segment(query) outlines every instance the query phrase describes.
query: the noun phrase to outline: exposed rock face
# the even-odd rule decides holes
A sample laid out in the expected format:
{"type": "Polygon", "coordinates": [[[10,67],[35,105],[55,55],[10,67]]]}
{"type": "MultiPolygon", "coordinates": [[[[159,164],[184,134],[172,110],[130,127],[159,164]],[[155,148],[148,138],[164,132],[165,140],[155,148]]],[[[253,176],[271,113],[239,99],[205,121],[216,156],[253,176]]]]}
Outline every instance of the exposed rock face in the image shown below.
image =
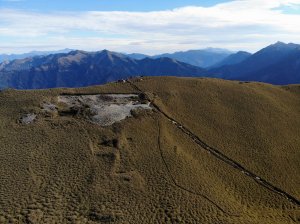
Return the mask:
{"type": "Polygon", "coordinates": [[[26,125],[27,125],[32,123],[36,120],[37,116],[36,114],[29,113],[31,114],[26,114],[21,117],[20,119],[20,123],[26,125]]]}
{"type": "Polygon", "coordinates": [[[141,103],[138,95],[132,94],[101,94],[97,95],[90,95],[68,96],[59,96],[58,102],[63,103],[67,105],[67,110],[74,111],[81,111],[85,116],[89,120],[102,126],[108,126],[132,116],[131,114],[132,110],[139,109],[151,110],[150,102],[146,103],[141,103]]]}

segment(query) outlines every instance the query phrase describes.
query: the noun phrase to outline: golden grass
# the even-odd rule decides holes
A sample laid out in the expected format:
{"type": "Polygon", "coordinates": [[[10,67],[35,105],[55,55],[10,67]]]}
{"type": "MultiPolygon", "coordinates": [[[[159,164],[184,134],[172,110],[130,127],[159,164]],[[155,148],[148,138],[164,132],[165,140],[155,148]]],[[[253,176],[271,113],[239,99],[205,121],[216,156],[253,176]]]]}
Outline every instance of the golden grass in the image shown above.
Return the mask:
{"type": "MultiPolygon", "coordinates": [[[[300,223],[300,208],[282,196],[263,187],[252,179],[213,156],[201,147],[157,111],[136,112],[133,117],[108,127],[102,127],[88,122],[79,116],[46,116],[41,109],[43,102],[57,103],[57,97],[61,94],[138,93],[129,83],[114,83],[109,85],[78,89],[62,89],[31,91],[5,91],[0,93],[0,181],[0,223],[250,223],[300,223]],[[37,121],[28,125],[19,124],[18,119],[25,113],[36,113],[38,117],[37,121]]],[[[300,87],[296,85],[283,87],[257,83],[243,83],[209,79],[161,78],[145,78],[135,84],[153,98],[155,103],[169,115],[187,127],[209,145],[218,149],[228,156],[281,189],[299,199],[300,172],[300,102],[300,87]]]]}

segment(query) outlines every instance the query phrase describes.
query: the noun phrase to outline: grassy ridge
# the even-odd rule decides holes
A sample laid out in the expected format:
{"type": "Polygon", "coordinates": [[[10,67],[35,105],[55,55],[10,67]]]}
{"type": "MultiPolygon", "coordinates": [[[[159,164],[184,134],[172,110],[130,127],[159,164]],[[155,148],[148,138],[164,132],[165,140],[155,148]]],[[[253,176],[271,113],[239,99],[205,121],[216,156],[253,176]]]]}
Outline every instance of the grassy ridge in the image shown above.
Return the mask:
{"type": "MultiPolygon", "coordinates": [[[[251,179],[209,154],[158,112],[136,112],[133,117],[114,125],[104,128],[88,122],[79,116],[61,116],[57,114],[45,116],[40,107],[43,102],[57,103],[57,96],[64,94],[128,93],[138,92],[129,83],[115,83],[109,85],[79,89],[61,89],[30,91],[19,91],[9,90],[0,93],[0,165],[0,223],[129,223],[298,223],[300,216],[299,207],[279,195],[264,188],[251,179]],[[22,125],[17,122],[21,114],[30,112],[38,114],[38,121],[29,125],[22,125]]],[[[300,134],[300,106],[299,101],[300,87],[296,85],[281,87],[256,83],[243,83],[209,79],[161,78],[147,78],[133,83],[149,94],[163,110],[186,126],[210,145],[217,148],[229,157],[296,197],[300,198],[299,156],[300,134]]]]}

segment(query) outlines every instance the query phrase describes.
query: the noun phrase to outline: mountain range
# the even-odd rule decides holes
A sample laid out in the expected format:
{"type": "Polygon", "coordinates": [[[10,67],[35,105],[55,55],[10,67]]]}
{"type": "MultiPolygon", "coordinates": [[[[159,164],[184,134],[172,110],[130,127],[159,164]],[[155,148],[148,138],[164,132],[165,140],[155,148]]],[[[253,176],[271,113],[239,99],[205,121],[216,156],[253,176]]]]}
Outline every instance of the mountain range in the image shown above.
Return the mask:
{"type": "Polygon", "coordinates": [[[230,65],[226,65],[216,68],[210,70],[209,72],[215,77],[234,80],[267,82],[268,83],[283,85],[288,84],[300,83],[300,45],[291,43],[287,44],[282,42],[278,42],[261,50],[237,64],[230,65]]]}
{"type": "Polygon", "coordinates": [[[139,76],[143,75],[148,76],[195,76],[193,77],[201,76],[205,73],[204,69],[168,58],[160,58],[156,59],[146,58],[139,60],[132,59],[122,54],[105,50],[98,52],[73,51],[65,54],[55,54],[44,56],[39,56],[7,62],[0,64],[0,87],[4,88],[11,87],[21,89],[32,89],[62,87],[79,87],[100,84],[127,78],[131,76],[139,76]]]}
{"type": "Polygon", "coordinates": [[[136,53],[130,54],[128,54],[129,57],[140,60],[141,59],[143,59],[147,57],[156,59],[166,57],[170,58],[196,66],[200,67],[207,68],[216,64],[222,61],[235,52],[233,52],[225,49],[215,48],[205,48],[207,49],[195,50],[183,51],[172,53],[167,53],[151,56],[143,54],[136,53]]]}
{"type": "Polygon", "coordinates": [[[216,63],[209,67],[212,68],[216,68],[228,65],[232,65],[237,64],[245,60],[251,56],[252,54],[248,52],[242,51],[238,51],[240,52],[234,53],[232,54],[227,57],[219,62],[216,63]]]}
{"type": "MultiPolygon", "coordinates": [[[[235,53],[226,49],[216,48],[205,48],[207,49],[184,51],[172,53],[166,53],[152,56],[144,54],[138,53],[130,53],[132,54],[121,53],[133,59],[142,60],[140,59],[150,58],[154,59],[167,57],[183,62],[200,67],[206,68],[214,65],[220,62],[225,59],[230,55],[235,53]]],[[[40,56],[44,56],[52,54],[68,53],[74,50],[66,48],[61,50],[53,51],[33,51],[28,53],[20,54],[0,54],[0,63],[6,61],[10,61],[18,59],[24,59],[29,57],[40,56]]]]}
{"type": "Polygon", "coordinates": [[[196,60],[200,61],[203,55],[198,57],[200,51],[193,51],[181,52],[173,54],[164,54],[156,56],[148,57],[142,54],[130,54],[128,55],[105,50],[97,52],[73,51],[66,53],[62,53],[30,57],[11,61],[7,61],[0,63],[0,88],[32,89],[62,87],[78,87],[101,84],[121,79],[125,79],[132,76],[163,76],[196,77],[212,77],[232,80],[249,81],[255,81],[281,85],[300,83],[300,45],[291,43],[287,44],[281,42],[277,42],[253,54],[242,51],[230,54],[226,51],[221,49],[211,49],[208,51],[224,55],[215,63],[206,68],[193,65],[196,60]],[[180,59],[178,55],[182,56],[185,55],[185,59],[180,59]],[[226,58],[223,56],[229,54],[226,58]],[[174,59],[175,55],[178,60],[174,59]],[[186,59],[190,57],[190,61],[186,59]]]}
{"type": "Polygon", "coordinates": [[[45,55],[56,54],[63,53],[67,53],[73,50],[67,48],[65,49],[54,51],[33,51],[28,53],[18,54],[0,54],[0,63],[6,61],[10,61],[18,59],[22,59],[30,57],[45,55]]]}

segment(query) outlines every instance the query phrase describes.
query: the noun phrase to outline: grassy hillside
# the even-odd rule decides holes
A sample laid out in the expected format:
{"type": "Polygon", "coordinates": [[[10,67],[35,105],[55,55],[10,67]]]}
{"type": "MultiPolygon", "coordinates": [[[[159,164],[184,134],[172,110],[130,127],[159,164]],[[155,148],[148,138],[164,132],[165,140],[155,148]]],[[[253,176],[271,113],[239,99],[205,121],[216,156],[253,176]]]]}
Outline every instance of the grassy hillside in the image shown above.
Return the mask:
{"type": "Polygon", "coordinates": [[[0,223],[240,223],[300,223],[300,217],[300,174],[300,86],[295,85],[282,87],[258,83],[247,83],[208,79],[202,79],[151,77],[124,83],[117,83],[80,89],[62,89],[27,91],[6,90],[0,94],[0,223]],[[87,121],[84,113],[63,113],[66,106],[58,102],[58,96],[65,94],[72,95],[110,93],[141,93],[140,98],[152,100],[153,111],[134,111],[134,116],[115,124],[105,127],[87,121]],[[29,113],[36,114],[37,118],[33,123],[23,124],[19,122],[20,117],[29,113]],[[49,113],[40,108],[45,102],[55,104],[59,111],[49,113]]]}

